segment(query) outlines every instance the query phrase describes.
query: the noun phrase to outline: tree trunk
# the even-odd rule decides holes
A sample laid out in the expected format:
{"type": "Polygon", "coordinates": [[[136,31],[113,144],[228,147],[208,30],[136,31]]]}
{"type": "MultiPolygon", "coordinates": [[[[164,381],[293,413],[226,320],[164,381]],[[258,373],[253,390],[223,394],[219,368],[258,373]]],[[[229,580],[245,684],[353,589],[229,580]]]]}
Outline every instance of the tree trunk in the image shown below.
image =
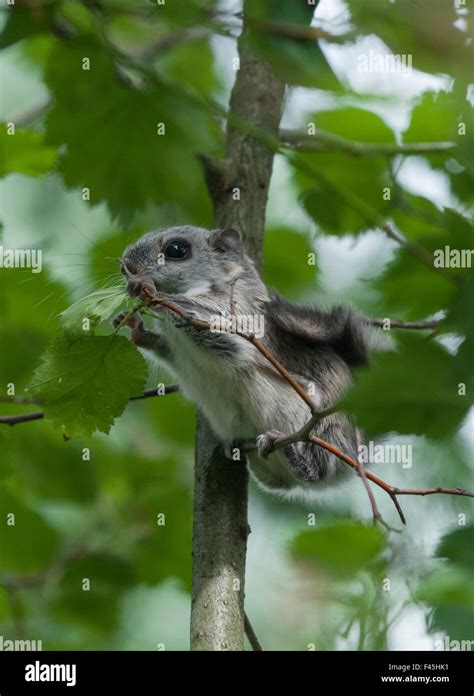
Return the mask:
{"type": "MultiPolygon", "coordinates": [[[[222,448],[203,416],[199,413],[197,425],[194,502],[193,553],[193,579],[191,621],[191,650],[244,650],[244,617],[245,571],[247,537],[250,530],[247,519],[247,470],[244,462],[231,462],[224,457],[222,448]]],[[[247,251],[260,268],[262,257],[266,205],[273,162],[273,153],[254,140],[228,125],[224,160],[203,158],[207,182],[214,209],[214,223],[216,228],[232,227],[241,233],[247,251]]],[[[240,68],[237,73],[229,107],[233,114],[253,125],[277,131],[284,97],[284,86],[274,76],[268,64],[250,53],[244,30],[239,42],[240,68]]]]}

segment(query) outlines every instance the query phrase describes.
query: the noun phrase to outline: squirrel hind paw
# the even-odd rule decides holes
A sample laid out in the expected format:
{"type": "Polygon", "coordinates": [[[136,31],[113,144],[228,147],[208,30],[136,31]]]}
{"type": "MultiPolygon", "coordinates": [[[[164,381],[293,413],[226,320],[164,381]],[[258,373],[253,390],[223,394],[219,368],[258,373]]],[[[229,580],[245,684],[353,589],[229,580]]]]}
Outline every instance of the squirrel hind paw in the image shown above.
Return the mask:
{"type": "Polygon", "coordinates": [[[256,440],[258,456],[262,459],[266,459],[272,452],[276,443],[282,438],[285,437],[283,433],[277,430],[271,430],[257,436],[256,440]]]}

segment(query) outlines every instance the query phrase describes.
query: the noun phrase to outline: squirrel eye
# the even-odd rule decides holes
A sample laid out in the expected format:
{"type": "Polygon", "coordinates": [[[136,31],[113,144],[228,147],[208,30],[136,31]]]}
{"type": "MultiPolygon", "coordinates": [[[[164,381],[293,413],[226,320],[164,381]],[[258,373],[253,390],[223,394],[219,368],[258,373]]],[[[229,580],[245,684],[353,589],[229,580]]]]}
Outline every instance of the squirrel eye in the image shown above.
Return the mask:
{"type": "Polygon", "coordinates": [[[178,259],[184,258],[187,254],[189,249],[188,245],[183,242],[176,240],[170,242],[166,247],[164,252],[165,258],[178,259]]]}

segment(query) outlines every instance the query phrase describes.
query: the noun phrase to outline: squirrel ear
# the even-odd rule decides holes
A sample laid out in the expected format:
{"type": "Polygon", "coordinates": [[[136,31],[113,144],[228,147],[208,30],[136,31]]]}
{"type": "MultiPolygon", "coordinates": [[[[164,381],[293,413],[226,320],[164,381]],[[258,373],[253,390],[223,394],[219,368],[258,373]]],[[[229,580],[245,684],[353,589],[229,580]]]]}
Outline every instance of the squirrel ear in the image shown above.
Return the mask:
{"type": "Polygon", "coordinates": [[[212,246],[216,251],[225,252],[230,252],[242,256],[243,252],[243,245],[239,233],[235,230],[231,228],[224,229],[216,230],[211,233],[210,241],[212,246]]]}

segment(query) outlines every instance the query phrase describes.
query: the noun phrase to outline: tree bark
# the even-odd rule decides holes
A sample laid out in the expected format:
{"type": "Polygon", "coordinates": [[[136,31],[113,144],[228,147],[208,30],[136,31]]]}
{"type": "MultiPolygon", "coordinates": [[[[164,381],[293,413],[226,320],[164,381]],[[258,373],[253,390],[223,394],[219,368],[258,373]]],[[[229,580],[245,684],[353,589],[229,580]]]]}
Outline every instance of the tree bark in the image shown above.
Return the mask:
{"type": "MultiPolygon", "coordinates": [[[[191,621],[191,649],[211,651],[244,650],[244,617],[245,571],[247,537],[250,530],[247,519],[247,492],[248,476],[245,462],[231,462],[225,458],[220,444],[202,415],[198,413],[196,444],[193,537],[193,579],[191,621]]],[[[203,157],[206,179],[214,210],[214,223],[216,228],[232,227],[241,233],[247,252],[260,268],[263,252],[265,213],[273,162],[273,153],[251,138],[228,125],[224,158],[220,160],[203,157]]],[[[229,107],[233,114],[255,126],[264,127],[277,132],[281,114],[285,88],[274,76],[268,63],[253,55],[249,48],[244,27],[239,43],[240,65],[232,92],[229,107]]]]}

